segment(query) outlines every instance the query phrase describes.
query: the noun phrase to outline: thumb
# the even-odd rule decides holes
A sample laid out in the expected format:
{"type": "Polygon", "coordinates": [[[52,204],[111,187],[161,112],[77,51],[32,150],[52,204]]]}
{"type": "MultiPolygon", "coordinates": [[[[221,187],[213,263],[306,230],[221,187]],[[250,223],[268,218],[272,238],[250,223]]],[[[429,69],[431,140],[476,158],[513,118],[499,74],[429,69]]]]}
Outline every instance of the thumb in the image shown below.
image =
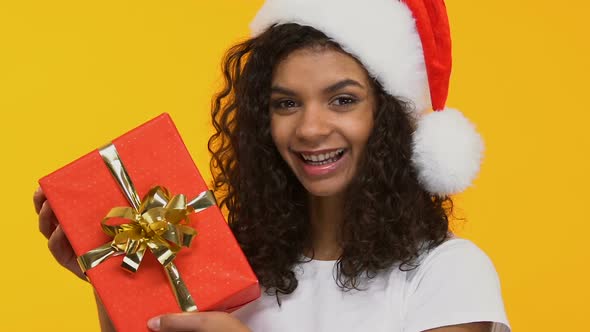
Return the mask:
{"type": "Polygon", "coordinates": [[[250,332],[250,330],[237,319],[229,314],[224,312],[200,312],[196,313],[184,313],[164,315],[152,318],[148,322],[148,326],[152,331],[169,332],[177,331],[190,332],[226,332],[230,331],[237,332],[250,332]]]}
{"type": "Polygon", "coordinates": [[[149,329],[153,331],[169,332],[176,331],[196,332],[199,331],[199,327],[202,320],[199,313],[182,313],[178,314],[170,314],[158,316],[150,319],[147,323],[149,329]]]}

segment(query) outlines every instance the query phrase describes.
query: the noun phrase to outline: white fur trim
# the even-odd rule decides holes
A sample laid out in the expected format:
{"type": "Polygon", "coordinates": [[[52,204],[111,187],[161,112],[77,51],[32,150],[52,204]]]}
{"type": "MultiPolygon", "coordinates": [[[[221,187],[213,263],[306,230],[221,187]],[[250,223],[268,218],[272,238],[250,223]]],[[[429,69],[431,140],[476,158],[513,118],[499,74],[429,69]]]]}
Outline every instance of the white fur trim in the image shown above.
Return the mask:
{"type": "Polygon", "coordinates": [[[431,193],[443,196],[461,192],[469,186],[478,173],[482,157],[483,147],[482,139],[473,126],[459,111],[452,109],[447,109],[439,112],[433,112],[423,116],[418,122],[418,126],[413,138],[413,153],[412,160],[418,172],[419,181],[431,193]]]}
{"type": "Polygon", "coordinates": [[[413,112],[415,116],[431,108],[431,101],[421,41],[415,25],[415,21],[409,8],[403,2],[392,0],[267,0],[250,25],[253,35],[257,36],[273,24],[295,23],[311,26],[323,32],[342,46],[344,50],[358,58],[372,75],[380,82],[389,94],[412,102],[415,108],[413,112]]]}

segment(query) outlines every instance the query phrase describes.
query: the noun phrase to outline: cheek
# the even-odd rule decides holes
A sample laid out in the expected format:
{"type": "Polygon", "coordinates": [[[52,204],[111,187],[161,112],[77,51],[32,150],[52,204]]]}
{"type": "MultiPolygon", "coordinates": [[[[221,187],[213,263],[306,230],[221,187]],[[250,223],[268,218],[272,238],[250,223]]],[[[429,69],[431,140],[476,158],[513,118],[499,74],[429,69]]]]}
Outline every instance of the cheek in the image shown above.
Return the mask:
{"type": "Polygon", "coordinates": [[[287,144],[288,132],[287,127],[286,129],[284,121],[277,120],[276,117],[271,116],[270,124],[270,128],[271,136],[275,145],[279,151],[287,144]]]}
{"type": "Polygon", "coordinates": [[[353,140],[353,144],[360,145],[364,146],[372,132],[374,127],[374,122],[372,113],[369,109],[362,117],[358,117],[350,122],[349,125],[350,131],[349,131],[351,139],[353,140]]]}
{"type": "Polygon", "coordinates": [[[273,117],[271,115],[270,124],[270,129],[271,135],[274,141],[275,139],[276,141],[276,136],[278,131],[277,128],[277,124],[273,117]]]}
{"type": "Polygon", "coordinates": [[[364,130],[365,142],[367,141],[369,137],[372,133],[374,129],[375,125],[376,106],[373,100],[372,100],[368,109],[367,110],[366,115],[364,119],[364,130]]]}

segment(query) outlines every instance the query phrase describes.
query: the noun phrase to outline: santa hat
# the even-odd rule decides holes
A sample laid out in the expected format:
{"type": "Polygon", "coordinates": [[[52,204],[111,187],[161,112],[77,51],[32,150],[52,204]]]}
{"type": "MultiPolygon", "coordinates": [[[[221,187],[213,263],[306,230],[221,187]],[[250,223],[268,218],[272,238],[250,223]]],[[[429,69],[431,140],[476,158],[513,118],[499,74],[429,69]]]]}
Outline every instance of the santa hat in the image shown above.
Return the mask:
{"type": "Polygon", "coordinates": [[[479,171],[483,146],[482,140],[472,124],[457,110],[445,108],[451,70],[451,38],[444,0],[267,0],[250,25],[254,36],[258,35],[274,24],[294,23],[313,27],[321,31],[336,42],[346,51],[359,59],[371,75],[379,81],[388,94],[412,103],[410,111],[416,124],[416,130],[413,135],[413,151],[412,160],[420,182],[430,193],[441,196],[461,192],[469,186],[479,171]]]}

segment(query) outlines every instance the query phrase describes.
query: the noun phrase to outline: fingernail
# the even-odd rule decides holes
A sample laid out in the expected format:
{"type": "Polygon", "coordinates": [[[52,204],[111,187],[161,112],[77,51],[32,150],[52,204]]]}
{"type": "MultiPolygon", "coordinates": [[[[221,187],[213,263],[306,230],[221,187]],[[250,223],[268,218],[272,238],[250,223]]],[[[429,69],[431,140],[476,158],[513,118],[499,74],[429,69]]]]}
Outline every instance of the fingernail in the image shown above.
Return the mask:
{"type": "Polygon", "coordinates": [[[148,320],[147,324],[148,328],[152,330],[153,331],[160,331],[160,316],[158,316],[148,320]]]}

